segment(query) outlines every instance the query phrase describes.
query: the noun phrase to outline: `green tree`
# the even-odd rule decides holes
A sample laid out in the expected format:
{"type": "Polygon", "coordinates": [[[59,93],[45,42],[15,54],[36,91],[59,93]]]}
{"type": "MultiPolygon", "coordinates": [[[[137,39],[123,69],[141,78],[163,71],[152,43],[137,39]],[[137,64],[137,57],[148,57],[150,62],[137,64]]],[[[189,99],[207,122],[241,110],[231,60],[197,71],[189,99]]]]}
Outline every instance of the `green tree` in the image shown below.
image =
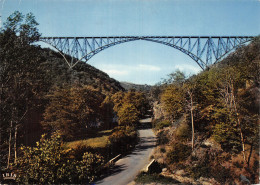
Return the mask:
{"type": "Polygon", "coordinates": [[[171,84],[176,83],[174,84],[179,84],[179,85],[185,82],[185,78],[186,80],[187,78],[183,72],[178,69],[177,70],[169,74],[167,79],[164,79],[162,83],[165,84],[171,84]]]}
{"type": "Polygon", "coordinates": [[[38,23],[36,21],[34,16],[30,13],[24,16],[20,12],[16,11],[12,15],[8,17],[0,34],[0,86],[1,102],[0,100],[1,108],[1,127],[5,128],[1,134],[1,141],[8,143],[7,168],[8,168],[11,160],[12,148],[14,149],[14,161],[17,157],[17,140],[19,132],[22,128],[24,119],[29,111],[34,107],[39,105],[37,101],[40,95],[49,84],[44,79],[44,73],[39,66],[40,56],[39,51],[37,46],[31,44],[35,43],[39,39],[40,35],[37,28],[38,23]]]}

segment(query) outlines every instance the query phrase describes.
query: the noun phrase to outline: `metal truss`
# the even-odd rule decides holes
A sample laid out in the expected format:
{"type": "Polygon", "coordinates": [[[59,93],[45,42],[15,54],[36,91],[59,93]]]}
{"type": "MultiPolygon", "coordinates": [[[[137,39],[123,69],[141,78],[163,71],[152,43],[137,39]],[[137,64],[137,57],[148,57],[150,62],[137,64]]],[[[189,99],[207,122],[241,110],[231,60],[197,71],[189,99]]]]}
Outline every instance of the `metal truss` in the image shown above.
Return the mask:
{"type": "Polygon", "coordinates": [[[105,49],[115,45],[127,42],[139,40],[143,40],[163,44],[177,49],[191,57],[203,70],[210,67],[213,63],[214,64],[224,57],[226,54],[250,41],[255,37],[252,36],[114,36],[110,37],[41,37],[40,40],[50,45],[56,49],[64,58],[70,68],[73,68],[78,62],[82,61],[86,62],[92,57],[96,54],[105,49]]]}

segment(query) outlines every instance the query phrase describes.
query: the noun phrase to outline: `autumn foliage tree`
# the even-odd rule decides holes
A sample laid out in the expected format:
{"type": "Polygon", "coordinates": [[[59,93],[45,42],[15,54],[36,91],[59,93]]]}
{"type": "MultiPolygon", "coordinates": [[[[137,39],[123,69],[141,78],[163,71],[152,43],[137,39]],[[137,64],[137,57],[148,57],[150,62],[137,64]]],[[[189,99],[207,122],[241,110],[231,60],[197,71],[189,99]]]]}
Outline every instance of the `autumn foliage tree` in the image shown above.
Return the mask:
{"type": "Polygon", "coordinates": [[[91,127],[95,127],[98,123],[102,124],[102,114],[101,105],[104,99],[105,98],[103,94],[89,86],[85,86],[83,87],[78,87],[56,88],[49,96],[50,102],[45,111],[44,116],[44,120],[42,124],[46,130],[53,132],[57,132],[66,139],[70,140],[75,138],[86,134],[87,130],[91,127]]]}
{"type": "Polygon", "coordinates": [[[133,125],[133,124],[138,122],[139,119],[145,114],[149,107],[149,105],[148,101],[143,93],[139,92],[131,91],[127,91],[129,92],[119,92],[114,94],[111,98],[111,102],[113,105],[113,109],[116,113],[118,117],[118,121],[119,125],[133,125]]]}
{"type": "Polygon", "coordinates": [[[119,125],[128,125],[132,126],[138,122],[139,120],[139,114],[140,114],[139,112],[133,104],[125,103],[124,103],[118,112],[118,121],[119,125]]]}
{"type": "Polygon", "coordinates": [[[165,88],[165,89],[161,96],[161,100],[163,107],[164,110],[166,114],[166,117],[172,121],[177,118],[178,118],[184,113],[185,107],[185,99],[184,92],[181,86],[174,84],[172,84],[165,88]]]}

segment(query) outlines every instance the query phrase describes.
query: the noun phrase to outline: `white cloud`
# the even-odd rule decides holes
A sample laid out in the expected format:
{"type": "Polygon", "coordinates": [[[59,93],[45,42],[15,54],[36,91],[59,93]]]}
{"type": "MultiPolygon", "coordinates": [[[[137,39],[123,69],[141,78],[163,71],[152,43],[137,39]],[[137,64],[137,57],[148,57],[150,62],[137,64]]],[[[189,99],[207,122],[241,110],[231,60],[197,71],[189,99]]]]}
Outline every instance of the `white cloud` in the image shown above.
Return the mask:
{"type": "Polygon", "coordinates": [[[152,71],[159,71],[162,69],[160,67],[156,66],[143,64],[139,64],[136,68],[137,70],[152,71]]]}
{"type": "Polygon", "coordinates": [[[112,76],[116,75],[119,76],[128,75],[128,71],[113,69],[103,69],[103,71],[112,76]]]}
{"type": "Polygon", "coordinates": [[[128,75],[129,73],[140,72],[140,71],[145,72],[157,71],[161,71],[161,68],[157,66],[144,64],[133,65],[115,64],[100,64],[98,65],[93,65],[95,66],[99,69],[104,71],[109,74],[124,75],[128,75]]]}
{"type": "Polygon", "coordinates": [[[199,66],[195,66],[186,64],[181,64],[183,65],[177,65],[176,64],[175,69],[179,69],[179,70],[184,72],[188,74],[192,73],[196,73],[195,74],[201,71],[201,68],[199,66]]]}

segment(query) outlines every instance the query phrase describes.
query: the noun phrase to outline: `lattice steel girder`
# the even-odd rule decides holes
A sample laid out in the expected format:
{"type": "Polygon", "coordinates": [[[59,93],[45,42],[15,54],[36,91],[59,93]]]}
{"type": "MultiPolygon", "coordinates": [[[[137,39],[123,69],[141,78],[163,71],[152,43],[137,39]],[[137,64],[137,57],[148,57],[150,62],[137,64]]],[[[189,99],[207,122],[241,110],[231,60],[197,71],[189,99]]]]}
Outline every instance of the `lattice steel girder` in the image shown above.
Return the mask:
{"type": "Polygon", "coordinates": [[[250,41],[255,37],[251,36],[109,36],[107,37],[41,37],[40,40],[48,44],[57,49],[59,53],[63,56],[69,66],[72,68],[80,61],[87,61],[96,54],[105,49],[115,45],[127,42],[139,40],[149,41],[158,43],[166,45],[175,48],[191,57],[202,69],[206,69],[221,59],[228,53],[234,49],[241,46],[246,43],[250,41]],[[67,55],[71,58],[69,62],[67,55]]]}

